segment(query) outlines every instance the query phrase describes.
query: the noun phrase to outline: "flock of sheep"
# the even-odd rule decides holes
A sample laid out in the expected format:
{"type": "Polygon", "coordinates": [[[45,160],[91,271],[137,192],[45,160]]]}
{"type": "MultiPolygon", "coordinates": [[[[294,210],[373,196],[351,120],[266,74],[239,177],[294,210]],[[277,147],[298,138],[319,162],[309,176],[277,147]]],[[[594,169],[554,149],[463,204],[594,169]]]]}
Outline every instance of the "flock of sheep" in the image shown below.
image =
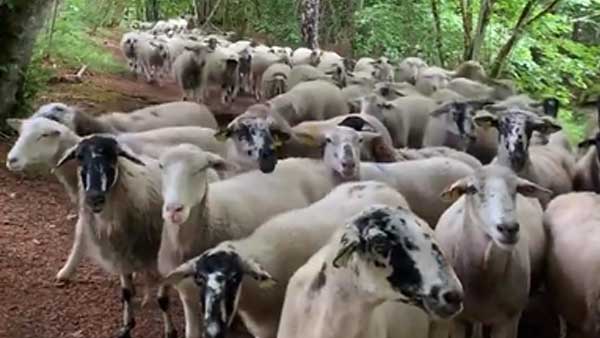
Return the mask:
{"type": "Polygon", "coordinates": [[[73,248],[57,279],[70,280],[85,254],[110,273],[120,275],[124,321],[118,337],[127,338],[134,327],[134,278],[147,288],[156,288],[166,338],[178,337],[170,315],[169,288],[175,287],[184,306],[186,338],[229,336],[233,323],[241,321],[252,336],[261,338],[390,337],[398,338],[479,337],[489,332],[493,338],[516,338],[519,334],[519,323],[534,294],[552,306],[552,312],[560,316],[562,337],[600,337],[600,317],[598,273],[600,222],[597,211],[600,206],[600,132],[579,145],[589,148],[582,157],[572,149],[556,118],[560,106],[557,99],[536,100],[515,91],[510,81],[489,79],[479,63],[466,62],[453,71],[427,65],[423,60],[411,56],[397,63],[384,58],[362,58],[355,62],[328,51],[270,47],[247,41],[230,42],[219,36],[203,36],[165,21],[144,32],[131,32],[124,35],[122,47],[133,71],[144,73],[150,81],[173,73],[187,100],[154,106],[128,113],[109,113],[96,117],[62,103],[43,104],[30,118],[7,121],[20,135],[7,156],[7,166],[12,172],[47,166],[60,181],[78,209],[73,248]],[[261,100],[221,129],[207,106],[201,104],[211,87],[221,92],[224,103],[232,102],[241,90],[261,100]]]}

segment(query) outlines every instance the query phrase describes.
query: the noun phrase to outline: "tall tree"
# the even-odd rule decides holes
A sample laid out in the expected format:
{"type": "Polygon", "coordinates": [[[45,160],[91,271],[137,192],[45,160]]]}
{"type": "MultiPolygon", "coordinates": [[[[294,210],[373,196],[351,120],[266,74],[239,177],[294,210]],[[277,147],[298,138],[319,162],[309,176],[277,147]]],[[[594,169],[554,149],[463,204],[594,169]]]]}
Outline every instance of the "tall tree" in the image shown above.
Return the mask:
{"type": "Polygon", "coordinates": [[[500,73],[505,63],[516,44],[518,43],[526,29],[533,23],[538,20],[552,10],[559,4],[560,0],[551,0],[539,13],[534,16],[532,16],[537,0],[528,0],[523,8],[519,17],[513,29],[510,37],[499,51],[491,67],[490,76],[497,77],[500,73]]]}
{"type": "Polygon", "coordinates": [[[472,40],[469,46],[465,51],[464,58],[466,60],[478,60],[482,45],[485,39],[485,33],[491,17],[494,5],[497,0],[481,0],[477,26],[474,33],[472,40]]]}
{"type": "Polygon", "coordinates": [[[443,67],[445,63],[444,53],[443,50],[442,35],[440,17],[438,2],[438,0],[431,0],[431,5],[434,22],[435,41],[436,47],[437,52],[438,64],[443,67]]]}
{"type": "Polygon", "coordinates": [[[471,46],[472,40],[472,0],[459,0],[459,7],[462,19],[463,25],[463,58],[467,60],[467,52],[471,46]]]}
{"type": "Polygon", "coordinates": [[[0,38],[3,50],[0,54],[0,118],[0,123],[4,123],[4,118],[13,114],[18,97],[22,92],[26,70],[31,58],[36,37],[45,20],[51,4],[51,0],[5,0],[0,3],[0,38]]]}
{"type": "Polygon", "coordinates": [[[145,5],[146,3],[146,20],[149,21],[156,21],[158,20],[160,15],[159,0],[146,0],[145,5]]]}
{"type": "Polygon", "coordinates": [[[318,25],[319,27],[319,12],[320,0],[302,0],[300,19],[301,31],[301,36],[304,43],[307,47],[311,49],[315,49],[319,48],[318,25]]]}

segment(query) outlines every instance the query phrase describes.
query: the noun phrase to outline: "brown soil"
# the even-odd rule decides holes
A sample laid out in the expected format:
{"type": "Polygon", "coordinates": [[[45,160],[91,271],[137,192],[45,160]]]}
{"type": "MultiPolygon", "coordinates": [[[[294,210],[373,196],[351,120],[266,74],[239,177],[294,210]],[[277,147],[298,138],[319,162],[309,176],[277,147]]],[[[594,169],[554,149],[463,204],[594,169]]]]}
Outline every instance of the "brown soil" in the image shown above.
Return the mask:
{"type": "MultiPolygon", "coordinates": [[[[74,212],[63,188],[51,175],[24,175],[8,172],[4,165],[0,165],[0,338],[92,338],[115,337],[121,323],[121,305],[119,299],[120,292],[117,278],[106,273],[87,260],[79,267],[73,281],[67,284],[59,285],[55,283],[54,276],[65,261],[72,242],[75,220],[66,217],[74,212]]],[[[49,90],[38,98],[39,104],[55,101],[60,101],[81,106],[84,110],[95,113],[118,111],[128,111],[153,104],[174,101],[181,97],[175,83],[167,83],[160,87],[148,84],[127,74],[116,75],[86,73],[82,84],[61,83],[52,85],[49,90]]],[[[157,305],[151,302],[138,311],[136,317],[137,325],[133,333],[134,337],[162,337],[162,323],[157,305]]],[[[253,100],[246,97],[239,98],[232,107],[222,107],[214,96],[209,105],[222,124],[243,111],[253,100]]],[[[177,328],[181,337],[183,333],[183,323],[179,301],[172,297],[177,328]]],[[[13,142],[0,140],[0,157],[2,164],[13,142]]],[[[110,39],[103,43],[118,55],[118,39],[110,39]]],[[[77,70],[62,70],[69,73],[77,70]]]]}

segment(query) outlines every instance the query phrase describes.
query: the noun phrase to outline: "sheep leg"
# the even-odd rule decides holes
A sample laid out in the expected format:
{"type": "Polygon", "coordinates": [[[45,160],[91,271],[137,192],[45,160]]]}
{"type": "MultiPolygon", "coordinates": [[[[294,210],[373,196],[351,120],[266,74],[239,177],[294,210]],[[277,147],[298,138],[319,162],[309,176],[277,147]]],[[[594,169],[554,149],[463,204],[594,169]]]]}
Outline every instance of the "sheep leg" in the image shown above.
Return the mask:
{"type": "Polygon", "coordinates": [[[67,260],[64,265],[59,271],[56,276],[57,281],[65,281],[70,279],[74,273],[76,268],[79,264],[84,256],[85,250],[84,226],[82,221],[80,217],[75,224],[75,232],[73,244],[67,260]]]}
{"type": "Polygon", "coordinates": [[[492,327],[491,332],[491,338],[517,338],[518,334],[518,325],[520,318],[521,314],[518,314],[511,319],[507,322],[501,325],[496,325],[492,327]]]}
{"type": "Polygon", "coordinates": [[[118,334],[118,338],[131,338],[131,331],[136,325],[133,313],[133,302],[132,302],[135,291],[133,285],[132,278],[132,274],[121,274],[120,279],[122,295],[123,311],[123,326],[118,334]]]}
{"type": "Polygon", "coordinates": [[[261,91],[262,75],[259,76],[258,75],[255,81],[255,86],[254,90],[255,98],[257,102],[260,102],[261,98],[261,91]]]}
{"type": "Polygon", "coordinates": [[[202,314],[198,297],[198,288],[190,281],[182,281],[176,286],[183,306],[185,322],[185,338],[202,338],[201,327],[201,322],[202,314]]]}
{"type": "Polygon", "coordinates": [[[158,304],[161,311],[162,316],[164,325],[164,338],[177,338],[177,331],[174,326],[172,319],[169,312],[170,299],[169,298],[169,288],[166,286],[160,286],[158,292],[158,304]]]}

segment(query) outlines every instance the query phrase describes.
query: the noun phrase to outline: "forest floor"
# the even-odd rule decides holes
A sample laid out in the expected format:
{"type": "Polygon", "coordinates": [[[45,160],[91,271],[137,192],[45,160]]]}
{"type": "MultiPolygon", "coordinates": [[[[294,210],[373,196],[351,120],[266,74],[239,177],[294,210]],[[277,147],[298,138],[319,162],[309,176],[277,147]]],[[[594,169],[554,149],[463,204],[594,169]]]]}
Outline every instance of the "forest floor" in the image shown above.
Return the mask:
{"type": "MultiPolygon", "coordinates": [[[[51,176],[39,174],[19,174],[8,172],[4,165],[0,165],[0,338],[104,338],[115,337],[121,323],[120,291],[117,276],[110,276],[86,258],[78,269],[72,282],[61,284],[55,283],[55,276],[67,257],[73,238],[75,219],[67,216],[75,212],[62,186],[51,176]]],[[[147,84],[142,80],[126,74],[104,74],[88,72],[84,74],[82,83],[58,83],[50,85],[47,91],[40,95],[36,106],[44,103],[58,101],[76,105],[89,112],[97,113],[117,111],[129,111],[149,105],[179,100],[180,93],[175,83],[166,83],[161,87],[147,84]]],[[[162,325],[158,307],[153,301],[140,308],[136,315],[137,325],[133,332],[134,337],[162,337],[162,325]]],[[[222,125],[253,103],[250,98],[242,97],[231,107],[223,107],[215,100],[208,103],[222,125]]],[[[173,297],[176,325],[181,337],[183,333],[183,321],[180,303],[173,297]]],[[[122,59],[118,46],[119,36],[101,42],[120,59],[122,59]]],[[[0,157],[2,164],[14,140],[1,140],[0,145],[0,157]]],[[[59,74],[74,74],[77,70],[58,70],[59,74]]]]}

